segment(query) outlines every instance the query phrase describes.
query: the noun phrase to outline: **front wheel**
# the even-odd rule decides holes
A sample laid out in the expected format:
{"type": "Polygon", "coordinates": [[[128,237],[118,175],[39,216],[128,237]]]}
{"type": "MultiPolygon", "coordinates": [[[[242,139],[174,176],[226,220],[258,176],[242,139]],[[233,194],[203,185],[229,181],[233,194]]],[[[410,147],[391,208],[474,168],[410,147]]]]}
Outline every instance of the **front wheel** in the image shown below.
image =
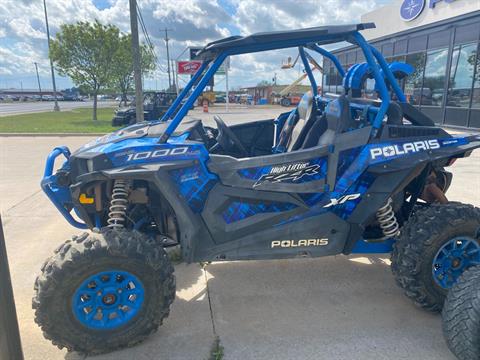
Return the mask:
{"type": "Polygon", "coordinates": [[[148,237],[138,232],[108,230],[99,235],[82,235],[64,243],[42,267],[42,272],[35,282],[35,294],[33,300],[36,322],[42,329],[45,337],[58,347],[86,354],[99,354],[135,345],[155,331],[169,313],[169,309],[175,295],[175,279],[173,275],[173,268],[163,248],[148,237]]]}
{"type": "Polygon", "coordinates": [[[418,305],[430,311],[441,311],[448,290],[454,285],[465,270],[472,266],[480,264],[480,245],[479,241],[480,229],[480,209],[473,206],[459,203],[449,203],[447,204],[434,204],[416,211],[402,228],[399,238],[396,242],[392,254],[392,270],[398,285],[403,288],[406,296],[410,298],[418,305]]]}

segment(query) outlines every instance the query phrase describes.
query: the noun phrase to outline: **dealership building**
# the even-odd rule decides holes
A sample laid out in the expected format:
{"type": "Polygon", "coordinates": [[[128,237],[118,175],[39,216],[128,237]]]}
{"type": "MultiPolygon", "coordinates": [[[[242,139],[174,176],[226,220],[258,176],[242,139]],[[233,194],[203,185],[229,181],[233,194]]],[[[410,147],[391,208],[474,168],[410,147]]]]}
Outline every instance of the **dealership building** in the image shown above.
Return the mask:
{"type": "MultiPolygon", "coordinates": [[[[362,16],[360,21],[365,23],[372,22],[376,23],[376,28],[363,31],[362,34],[381,52],[388,62],[406,62],[414,67],[414,72],[400,83],[409,102],[431,117],[436,123],[450,126],[480,128],[480,0],[395,0],[389,4],[362,16]]],[[[339,93],[343,92],[342,79],[331,62],[325,58],[324,65],[323,92],[339,93]]],[[[352,64],[365,62],[363,54],[358,48],[350,46],[333,52],[346,70],[352,64]]],[[[374,80],[366,80],[364,96],[375,97],[374,88],[374,80]]]]}

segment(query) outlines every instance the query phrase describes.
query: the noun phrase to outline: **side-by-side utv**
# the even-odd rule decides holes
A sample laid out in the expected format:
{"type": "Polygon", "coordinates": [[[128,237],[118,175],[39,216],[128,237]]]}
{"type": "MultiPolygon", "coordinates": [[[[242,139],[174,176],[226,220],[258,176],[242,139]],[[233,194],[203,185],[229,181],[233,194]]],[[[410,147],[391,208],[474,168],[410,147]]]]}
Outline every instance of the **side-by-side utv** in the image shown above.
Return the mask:
{"type": "Polygon", "coordinates": [[[175,296],[175,277],[165,248],[179,246],[185,262],[312,257],[357,253],[392,253],[392,268],[396,281],[416,304],[432,311],[440,311],[448,290],[466,269],[480,262],[480,210],[470,205],[447,201],[446,194],[453,177],[447,168],[480,146],[480,135],[452,136],[407,101],[392,68],[375,48],[369,45],[359,31],[374,27],[371,23],[354,25],[330,26],[229,37],[206,45],[199,54],[202,66],[159,121],[139,123],[108,134],[72,152],[66,147],[55,148],[48,157],[41,187],[70,225],[91,231],[66,242],[46,261],[36,282],[33,302],[36,318],[46,337],[58,346],[84,353],[100,353],[136,344],[156,330],[168,313],[175,296]],[[297,48],[311,84],[311,91],[304,95],[297,107],[272,119],[256,121],[247,118],[243,124],[229,126],[216,115],[216,128],[205,127],[200,120],[183,118],[225,59],[230,56],[285,48],[297,48]],[[331,60],[343,78],[343,95],[321,95],[307,58],[319,54],[331,60]],[[363,52],[366,62],[344,69],[338,60],[321,46],[344,41],[357,45],[363,52]],[[374,79],[378,100],[361,97],[362,86],[368,78],[374,79]],[[57,157],[65,157],[63,164],[54,172],[54,162],[57,157]]]}

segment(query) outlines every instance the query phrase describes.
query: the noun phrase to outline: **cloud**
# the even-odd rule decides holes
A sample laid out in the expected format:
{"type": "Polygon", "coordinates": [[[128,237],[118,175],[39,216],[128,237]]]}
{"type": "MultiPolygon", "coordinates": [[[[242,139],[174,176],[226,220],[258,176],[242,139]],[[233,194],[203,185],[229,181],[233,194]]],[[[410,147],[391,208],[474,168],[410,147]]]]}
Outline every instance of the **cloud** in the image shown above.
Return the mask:
{"type": "MultiPolygon", "coordinates": [[[[163,88],[166,84],[168,78],[163,71],[166,67],[166,54],[163,28],[169,28],[170,54],[174,60],[189,45],[203,45],[213,40],[236,34],[246,35],[254,32],[300,28],[330,24],[352,23],[359,21],[360,14],[371,10],[386,0],[280,0],[265,2],[253,0],[138,0],[144,21],[158,57],[160,66],[155,79],[146,79],[146,86],[163,88]]],[[[19,86],[15,82],[17,78],[23,78],[27,83],[26,87],[35,87],[36,78],[33,62],[38,62],[42,82],[49,84],[48,52],[43,7],[43,2],[38,0],[1,0],[0,6],[0,88],[7,86],[19,86]]],[[[110,0],[97,7],[94,0],[47,0],[48,12],[51,36],[54,36],[62,24],[98,19],[102,23],[112,23],[119,27],[122,32],[129,32],[129,0],[110,0]]],[[[295,51],[286,51],[246,55],[232,60],[232,85],[253,85],[262,80],[271,80],[276,71],[280,82],[285,83],[297,77],[298,70],[280,70],[281,61],[288,56],[296,57],[295,51]]],[[[69,84],[68,79],[60,79],[60,84],[69,84]]]]}

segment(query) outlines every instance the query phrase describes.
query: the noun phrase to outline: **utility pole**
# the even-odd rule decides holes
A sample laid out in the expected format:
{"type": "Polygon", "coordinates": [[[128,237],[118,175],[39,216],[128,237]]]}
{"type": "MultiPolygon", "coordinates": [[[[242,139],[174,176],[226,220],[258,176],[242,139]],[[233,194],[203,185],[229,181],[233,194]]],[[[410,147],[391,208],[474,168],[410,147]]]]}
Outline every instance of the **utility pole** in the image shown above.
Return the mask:
{"type": "Polygon", "coordinates": [[[37,62],[34,62],[35,65],[37,78],[39,91],[40,95],[40,99],[42,96],[42,92],[40,82],[38,70],[38,66],[37,62]]]}
{"type": "Polygon", "coordinates": [[[171,29],[164,28],[165,34],[165,39],[164,39],[166,44],[167,62],[167,69],[168,75],[169,89],[170,91],[171,86],[171,82],[170,65],[169,48],[168,41],[170,40],[168,37],[168,31],[171,31],[171,29]]]}
{"type": "Polygon", "coordinates": [[[47,38],[48,44],[49,56],[51,71],[53,89],[54,97],[54,111],[60,111],[59,105],[58,105],[56,89],[55,77],[54,73],[53,62],[50,55],[50,38],[48,20],[46,2],[46,0],[43,0],[44,6],[45,18],[46,24],[47,38]]]}
{"type": "Polygon", "coordinates": [[[175,68],[175,60],[171,60],[172,74],[172,84],[175,88],[175,92],[177,93],[178,96],[177,84],[177,80],[176,82],[177,76],[175,68]]]}
{"type": "Polygon", "coordinates": [[[144,120],[143,103],[142,81],[141,66],[141,57],[139,41],[138,33],[138,29],[137,10],[136,0],[129,0],[132,43],[133,66],[134,70],[135,90],[136,114],[136,122],[141,122],[144,120]]]}

